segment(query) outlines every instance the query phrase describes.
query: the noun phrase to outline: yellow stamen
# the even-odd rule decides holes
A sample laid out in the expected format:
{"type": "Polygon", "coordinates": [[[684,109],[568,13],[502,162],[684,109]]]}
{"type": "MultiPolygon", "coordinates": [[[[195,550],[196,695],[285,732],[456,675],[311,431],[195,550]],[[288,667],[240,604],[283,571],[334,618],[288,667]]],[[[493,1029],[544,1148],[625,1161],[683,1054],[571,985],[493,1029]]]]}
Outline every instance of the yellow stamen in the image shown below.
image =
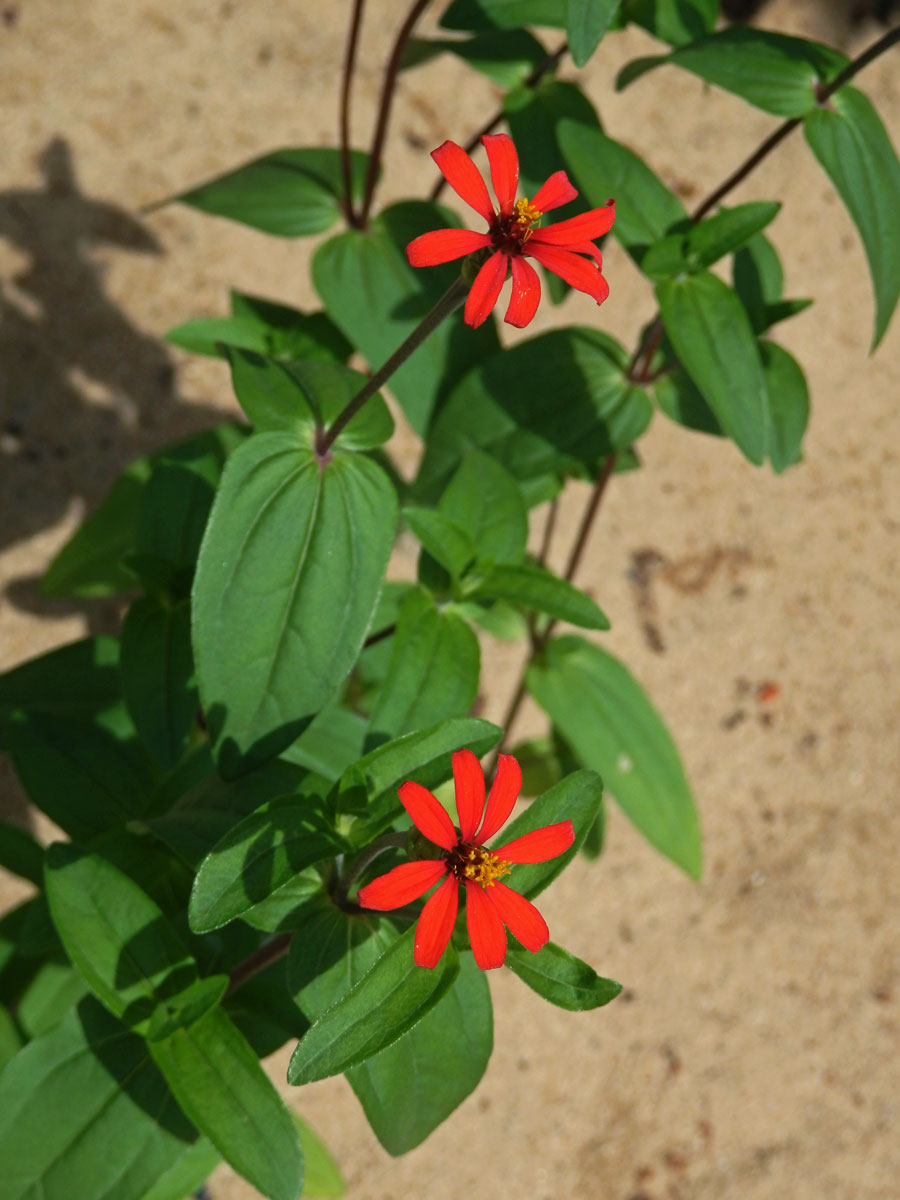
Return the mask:
{"type": "Polygon", "coordinates": [[[523,197],[516,201],[515,206],[515,219],[516,223],[522,226],[529,227],[534,223],[540,220],[543,213],[530,203],[527,197],[523,197]]]}
{"type": "Polygon", "coordinates": [[[508,864],[489,851],[477,846],[468,846],[460,852],[461,865],[461,877],[478,883],[487,888],[493,886],[497,879],[510,873],[510,868],[508,864]]]}

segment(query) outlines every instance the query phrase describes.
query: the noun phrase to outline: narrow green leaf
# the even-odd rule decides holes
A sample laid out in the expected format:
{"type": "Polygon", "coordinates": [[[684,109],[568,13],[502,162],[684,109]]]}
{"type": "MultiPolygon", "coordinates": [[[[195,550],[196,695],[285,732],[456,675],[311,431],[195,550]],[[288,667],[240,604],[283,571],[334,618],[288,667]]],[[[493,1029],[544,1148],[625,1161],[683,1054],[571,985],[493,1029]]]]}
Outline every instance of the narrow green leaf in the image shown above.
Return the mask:
{"type": "Polygon", "coordinates": [[[299,1085],[340,1073],[370,1058],[399,1038],[430,1010],[452,985],[459,971],[459,958],[451,944],[434,971],[421,968],[413,963],[414,926],[390,947],[367,973],[341,1000],[318,1019],[297,1045],[288,1068],[288,1082],[299,1085]]]}
{"type": "Polygon", "coordinates": [[[566,30],[569,49],[576,67],[583,67],[593,54],[606,31],[621,0],[566,0],[566,30]]]}
{"type": "Polygon", "coordinates": [[[547,713],[581,761],[602,773],[606,785],[625,813],[651,843],[695,879],[701,875],[702,863],[700,832],[694,800],[676,748],[659,715],[633,677],[617,659],[579,637],[569,636],[551,641],[545,662],[530,665],[527,675],[528,690],[547,713]]]}
{"type": "Polygon", "coordinates": [[[572,1011],[588,1011],[607,1004],[621,992],[622,984],[600,977],[590,966],[551,941],[535,954],[523,949],[512,949],[507,952],[506,965],[530,987],[545,999],[559,1007],[572,1011]]]}
{"type": "Polygon", "coordinates": [[[497,598],[531,609],[585,628],[606,630],[610,628],[608,618],[591,598],[568,582],[538,565],[526,564],[497,566],[487,572],[471,595],[474,599],[497,598]]]}
{"type": "Polygon", "coordinates": [[[201,542],[221,471],[221,460],[212,449],[202,450],[198,447],[197,455],[170,460],[164,458],[156,465],[141,495],[134,541],[134,553],[126,558],[126,564],[137,574],[148,591],[165,593],[177,599],[188,595],[201,542]]]}
{"type": "MultiPolygon", "coordinates": [[[[536,87],[521,87],[507,94],[503,103],[506,121],[520,157],[520,192],[532,197],[548,178],[560,168],[563,157],[560,146],[559,131],[564,123],[575,124],[583,129],[597,130],[599,125],[596,113],[590,101],[575,84],[558,81],[547,75],[536,87]]],[[[571,215],[565,207],[558,211],[561,217],[571,215]]],[[[555,220],[560,217],[554,212],[555,220]]]]}
{"type": "Polygon", "coordinates": [[[43,878],[43,847],[25,830],[0,818],[0,867],[39,886],[43,878]]]}
{"type": "Polygon", "coordinates": [[[659,39],[674,45],[681,45],[695,40],[714,28],[719,12],[719,0],[623,0],[622,15],[625,20],[639,24],[659,39]]]}
{"type": "Polygon", "coordinates": [[[297,1200],[303,1183],[303,1161],[299,1137],[295,1124],[248,1043],[221,1009],[213,1009],[190,1026],[149,1045],[152,1055],[184,1112],[238,1173],[270,1200],[297,1200]]]}
{"type": "Polygon", "coordinates": [[[193,932],[203,933],[220,927],[267,898],[307,867],[341,852],[343,844],[325,820],[317,803],[288,796],[267,802],[233,828],[212,850],[200,866],[191,895],[189,918],[193,932]]]}
{"type": "Polygon", "coordinates": [[[401,69],[409,69],[431,61],[442,53],[452,53],[486,76],[504,90],[512,89],[523,83],[545,59],[547,52],[535,37],[522,28],[503,31],[488,30],[465,39],[410,39],[404,52],[401,69]]]}
{"type": "Polygon", "coordinates": [[[765,323],[767,307],[781,301],[783,285],[783,272],[777,250],[762,232],[755,235],[735,253],[732,274],[733,285],[748,314],[755,333],[762,332],[766,327],[765,323]]]}
{"type": "Polygon", "coordinates": [[[566,0],[453,0],[439,21],[444,28],[462,30],[511,29],[534,25],[564,28],[566,0]]]}
{"type": "Polygon", "coordinates": [[[67,1014],[78,1005],[87,993],[88,989],[83,979],[68,963],[50,960],[41,965],[16,1002],[16,1021],[29,1040],[47,1033],[67,1014]]]}
{"type": "Polygon", "coordinates": [[[415,506],[407,506],[402,511],[402,515],[426,551],[454,577],[459,577],[472,562],[476,552],[475,543],[467,530],[439,511],[415,506]]]}
{"type": "Polygon", "coordinates": [[[688,258],[691,266],[708,267],[745,244],[771,222],[780,210],[781,204],[777,202],[754,202],[723,209],[694,225],[687,232],[686,241],[688,258]]]}
{"type": "Polygon", "coordinates": [[[168,1170],[162,1174],[140,1200],[182,1200],[197,1193],[221,1161],[221,1156],[206,1138],[198,1137],[194,1143],[186,1146],[180,1155],[168,1170]]]}
{"type": "Polygon", "coordinates": [[[232,772],[287,747],[335,692],[356,659],[376,605],[395,531],[397,506],[394,490],[383,471],[370,458],[337,452],[321,467],[311,451],[299,448],[289,433],[271,432],[257,435],[236,451],[224,473],[201,551],[193,597],[194,645],[202,702],[223,770],[232,772]]]}
{"type": "Polygon", "coordinates": [[[301,1196],[305,1200],[335,1200],[345,1194],[344,1182],[339,1168],[332,1154],[310,1125],[297,1114],[293,1114],[300,1140],[304,1164],[304,1178],[301,1196]]]}
{"type": "Polygon", "coordinates": [[[146,596],[132,605],[123,624],[121,660],[122,689],[127,707],[139,735],[150,754],[162,768],[174,766],[186,749],[188,738],[196,722],[199,703],[193,679],[193,662],[190,638],[190,606],[188,600],[172,606],[146,596]]]}
{"type": "Polygon", "coordinates": [[[767,452],[767,400],[764,377],[754,336],[747,314],[733,290],[716,276],[703,272],[674,281],[665,281],[657,285],[656,293],[667,334],[685,369],[694,381],[722,427],[752,463],[762,464],[767,452]]]}
{"type": "Polygon", "coordinates": [[[232,291],[232,315],[227,317],[195,319],[168,331],[165,335],[167,341],[193,353],[222,358],[229,346],[284,360],[346,361],[352,348],[330,319],[322,311],[306,314],[294,308],[232,291]]]}
{"type": "Polygon", "coordinates": [[[810,146],[843,200],[861,236],[871,273],[876,303],[875,327],[872,348],[876,347],[885,333],[900,295],[900,224],[896,218],[900,207],[900,162],[877,112],[865,95],[850,86],[838,91],[827,103],[811,110],[804,121],[804,132],[810,146]]]}
{"type": "Polygon", "coordinates": [[[494,458],[478,450],[474,450],[464,457],[441,496],[439,506],[441,513],[469,532],[481,560],[501,564],[522,562],[528,535],[528,516],[522,493],[512,474],[494,458]]]}
{"type": "MultiPolygon", "coordinates": [[[[229,218],[264,232],[284,237],[307,236],[327,231],[341,215],[344,189],[340,151],[332,148],[310,147],[275,151],[172,198],[209,214],[229,218]]],[[[360,199],[368,165],[368,155],[351,150],[351,189],[354,201],[360,199]]]]}
{"type": "Polygon", "coordinates": [[[454,611],[439,610],[427,592],[417,590],[409,595],[399,615],[387,676],[372,708],[367,746],[371,747],[413,731],[432,727],[439,721],[464,716],[474,701],[478,690],[480,667],[480,651],[477,637],[467,622],[454,611]]]}
{"type": "Polygon", "coordinates": [[[776,473],[781,473],[788,467],[800,461],[802,457],[801,444],[806,431],[809,415],[809,396],[805,376],[799,364],[782,346],[762,340],[759,345],[769,403],[769,458],[776,473]]]}

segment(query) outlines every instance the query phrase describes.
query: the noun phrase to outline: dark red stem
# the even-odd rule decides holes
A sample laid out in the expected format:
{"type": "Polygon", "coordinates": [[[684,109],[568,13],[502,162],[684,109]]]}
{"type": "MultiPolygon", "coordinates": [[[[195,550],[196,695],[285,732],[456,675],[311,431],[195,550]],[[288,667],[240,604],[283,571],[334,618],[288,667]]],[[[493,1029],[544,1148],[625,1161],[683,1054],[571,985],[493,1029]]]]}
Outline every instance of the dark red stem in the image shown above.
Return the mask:
{"type": "Polygon", "coordinates": [[[350,97],[360,28],[365,0],[354,0],[344,59],[340,100],[340,143],[342,170],[344,189],[344,211],[349,224],[357,225],[358,221],[353,208],[352,173],[350,146],[350,97]]]}

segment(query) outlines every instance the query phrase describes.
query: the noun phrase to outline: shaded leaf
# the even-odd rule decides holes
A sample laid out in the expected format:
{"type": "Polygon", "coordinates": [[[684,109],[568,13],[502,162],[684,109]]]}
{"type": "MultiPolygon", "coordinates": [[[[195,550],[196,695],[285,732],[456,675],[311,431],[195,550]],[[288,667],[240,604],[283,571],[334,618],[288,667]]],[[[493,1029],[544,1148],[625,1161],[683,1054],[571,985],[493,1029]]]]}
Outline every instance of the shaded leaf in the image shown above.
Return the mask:
{"type": "Polygon", "coordinates": [[[127,708],[142,741],[153,758],[161,767],[171,767],[181,758],[197,719],[199,701],[193,679],[193,661],[190,638],[190,607],[187,600],[173,606],[145,596],[132,605],[123,624],[121,660],[122,689],[127,708]]]}
{"type": "Polygon", "coordinates": [[[523,949],[512,949],[507,952],[506,965],[530,987],[545,999],[562,1008],[572,1011],[587,1011],[607,1004],[622,991],[621,984],[601,977],[587,964],[551,941],[535,954],[523,949]]]}
{"type": "Polygon", "coordinates": [[[473,599],[498,598],[586,628],[605,630],[611,628],[608,619],[595,602],[582,591],[542,567],[526,564],[497,566],[487,571],[472,594],[473,599]]]}
{"type": "Polygon", "coordinates": [[[621,0],[566,0],[566,30],[569,49],[576,67],[583,67],[593,54],[606,31],[621,0]]]}

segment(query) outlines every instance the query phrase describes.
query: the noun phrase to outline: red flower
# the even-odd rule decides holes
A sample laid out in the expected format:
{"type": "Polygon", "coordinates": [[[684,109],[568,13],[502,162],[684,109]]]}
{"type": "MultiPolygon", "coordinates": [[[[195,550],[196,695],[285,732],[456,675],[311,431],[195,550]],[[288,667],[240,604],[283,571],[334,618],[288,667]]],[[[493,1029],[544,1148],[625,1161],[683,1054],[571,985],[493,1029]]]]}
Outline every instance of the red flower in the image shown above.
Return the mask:
{"type": "Polygon", "coordinates": [[[467,925],[475,961],[483,970],[503,966],[507,946],[505,925],[528,950],[536,953],[549,941],[549,929],[537,909],[522,895],[498,881],[513,864],[543,862],[564,853],[574,842],[574,829],[571,820],[537,829],[491,851],[483,846],[505,823],[521,790],[522,772],[514,756],[500,754],[495,780],[485,805],[485,782],[480,763],[472,752],[463,748],[452,756],[459,826],[457,830],[443,806],[431,792],[411,780],[401,785],[398,795],[420,833],[445,852],[440,858],[409,862],[395,868],[358,891],[358,903],[365,908],[390,911],[422,897],[439,879],[444,881],[427,900],[418,921],[413,959],[420,967],[435,968],[450,939],[458,912],[459,883],[465,886],[467,925]]]}
{"type": "Polygon", "coordinates": [[[601,273],[602,257],[593,240],[608,232],[615,219],[614,202],[546,228],[535,227],[545,212],[571,201],[578,195],[564,171],[555,172],[531,199],[515,199],[519,173],[518,155],[510,136],[501,133],[481,137],[487,153],[493,187],[499,203],[499,212],[494,209],[483,177],[463,148],[448,139],[431,154],[446,180],[458,195],[488,222],[489,233],[450,229],[429,232],[413,240],[407,247],[407,258],[413,267],[438,265],[488,248],[493,250],[478,272],[465,304],[465,322],[474,328],[480,325],[494,308],[509,268],[514,282],[505,322],[523,328],[533,319],[541,294],[539,276],[524,256],[531,256],[570,285],[603,303],[610,289],[601,273]]]}

